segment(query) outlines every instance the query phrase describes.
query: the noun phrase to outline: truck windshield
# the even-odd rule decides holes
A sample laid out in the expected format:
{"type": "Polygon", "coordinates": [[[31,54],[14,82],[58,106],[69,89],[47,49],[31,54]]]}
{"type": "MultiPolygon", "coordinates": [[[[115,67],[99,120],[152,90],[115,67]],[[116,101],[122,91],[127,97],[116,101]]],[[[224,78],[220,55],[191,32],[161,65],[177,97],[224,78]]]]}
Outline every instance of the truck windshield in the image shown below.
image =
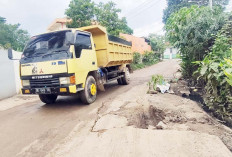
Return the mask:
{"type": "Polygon", "coordinates": [[[71,46],[67,44],[65,38],[66,40],[66,33],[69,31],[65,30],[67,31],[61,31],[49,33],[32,37],[26,46],[23,53],[23,57],[21,58],[29,58],[40,57],[45,55],[49,55],[56,54],[62,52],[68,53],[67,52],[69,48],[71,46]]]}

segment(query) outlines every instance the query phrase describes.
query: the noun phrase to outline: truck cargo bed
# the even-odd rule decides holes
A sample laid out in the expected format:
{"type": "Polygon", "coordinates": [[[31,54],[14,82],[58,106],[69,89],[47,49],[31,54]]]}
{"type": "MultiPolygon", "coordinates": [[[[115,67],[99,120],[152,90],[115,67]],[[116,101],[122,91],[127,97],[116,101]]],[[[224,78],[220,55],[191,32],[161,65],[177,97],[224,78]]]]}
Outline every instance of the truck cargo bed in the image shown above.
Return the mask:
{"type": "Polygon", "coordinates": [[[133,54],[131,50],[131,43],[123,39],[112,36],[108,36],[105,28],[98,25],[92,25],[94,26],[90,26],[79,28],[79,29],[83,31],[87,31],[92,33],[93,38],[95,46],[96,52],[97,57],[98,67],[107,67],[119,65],[124,64],[128,64],[132,62],[133,58],[133,54]]]}

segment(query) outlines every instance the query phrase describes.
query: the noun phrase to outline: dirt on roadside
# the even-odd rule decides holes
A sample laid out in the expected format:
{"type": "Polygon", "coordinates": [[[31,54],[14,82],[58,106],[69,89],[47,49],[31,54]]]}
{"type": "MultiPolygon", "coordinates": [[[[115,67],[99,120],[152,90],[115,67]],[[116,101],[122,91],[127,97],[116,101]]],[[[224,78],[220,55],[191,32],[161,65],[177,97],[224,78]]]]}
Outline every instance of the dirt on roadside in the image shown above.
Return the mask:
{"type": "Polygon", "coordinates": [[[201,133],[206,133],[212,135],[218,136],[228,148],[232,153],[232,130],[224,125],[217,119],[210,115],[202,109],[201,104],[199,104],[203,101],[199,99],[191,100],[191,90],[188,86],[188,82],[182,79],[178,78],[176,82],[171,81],[171,87],[169,93],[161,94],[162,93],[154,94],[146,94],[135,101],[128,101],[121,106],[119,110],[110,112],[112,114],[119,116],[125,117],[127,120],[127,126],[132,126],[135,128],[158,130],[162,129],[163,130],[194,131],[201,133]]]}
{"type": "Polygon", "coordinates": [[[112,114],[121,116],[126,117],[128,122],[127,125],[132,126],[136,128],[157,130],[158,129],[167,130],[190,131],[195,131],[201,133],[206,133],[212,135],[218,136],[228,148],[232,153],[232,130],[220,123],[217,119],[212,117],[205,112],[203,110],[197,103],[189,99],[172,94],[165,93],[167,94],[157,94],[153,95],[147,94],[145,98],[138,100],[137,99],[137,103],[132,103],[120,108],[120,110],[110,113],[112,114]]]}

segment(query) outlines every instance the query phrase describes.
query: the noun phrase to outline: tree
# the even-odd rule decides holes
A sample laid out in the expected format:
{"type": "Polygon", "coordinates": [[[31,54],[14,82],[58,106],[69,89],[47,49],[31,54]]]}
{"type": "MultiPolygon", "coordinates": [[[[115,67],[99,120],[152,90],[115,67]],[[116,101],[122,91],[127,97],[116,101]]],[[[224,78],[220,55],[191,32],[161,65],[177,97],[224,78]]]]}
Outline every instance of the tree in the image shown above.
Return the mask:
{"type": "Polygon", "coordinates": [[[7,48],[13,48],[15,50],[22,51],[26,43],[29,39],[29,33],[25,30],[19,28],[20,26],[20,24],[15,24],[13,25],[4,23],[6,22],[5,18],[0,17],[0,36],[0,47],[7,48]]]}
{"type": "Polygon", "coordinates": [[[212,10],[208,7],[203,7],[193,6],[189,8],[181,8],[178,12],[171,15],[166,24],[165,28],[167,32],[166,35],[168,39],[171,44],[179,49],[182,56],[182,64],[181,64],[183,76],[187,77],[191,77],[193,73],[197,68],[195,64],[192,63],[195,61],[199,61],[203,60],[204,56],[209,52],[210,48],[213,44],[217,33],[223,26],[226,20],[226,15],[221,8],[216,8],[212,10]]]}
{"type": "MultiPolygon", "coordinates": [[[[228,5],[229,0],[213,0],[213,5],[215,6],[219,6],[223,8],[227,5],[228,5]]],[[[191,0],[192,5],[205,6],[209,5],[209,0],[191,0]]]]}
{"type": "Polygon", "coordinates": [[[121,23],[121,28],[120,26],[121,33],[126,33],[131,35],[132,33],[133,35],[133,29],[130,28],[127,23],[126,17],[122,17],[121,21],[120,19],[121,23]]]}
{"type": "Polygon", "coordinates": [[[183,7],[187,7],[191,4],[189,3],[187,3],[186,0],[167,0],[167,5],[168,7],[164,10],[163,15],[163,23],[166,23],[167,19],[169,18],[171,14],[176,12],[183,7]]]}
{"type": "Polygon", "coordinates": [[[152,49],[152,51],[154,51],[157,56],[158,57],[160,57],[158,58],[162,57],[166,47],[165,44],[165,37],[161,35],[153,34],[149,34],[149,37],[148,37],[150,41],[150,45],[152,49]]]}
{"type": "Polygon", "coordinates": [[[149,37],[148,37],[150,41],[150,44],[152,48],[152,50],[160,53],[163,53],[165,49],[165,37],[161,35],[153,34],[149,34],[149,37]]]}
{"type": "Polygon", "coordinates": [[[112,2],[105,3],[105,4],[101,2],[99,4],[95,4],[90,0],[72,0],[70,3],[69,7],[66,11],[65,14],[72,19],[72,21],[68,26],[68,27],[73,28],[77,28],[79,27],[91,25],[91,22],[95,20],[101,25],[107,28],[107,30],[109,34],[118,36],[120,32],[124,33],[133,34],[133,30],[127,25],[127,21],[125,17],[121,18],[120,19],[118,14],[122,11],[120,9],[116,8],[116,4],[112,2]]]}
{"type": "Polygon", "coordinates": [[[133,34],[133,30],[132,29],[128,27],[127,22],[125,17],[124,17],[120,19],[118,14],[122,11],[121,10],[117,8],[116,9],[116,4],[111,1],[105,4],[101,2],[97,5],[96,10],[96,16],[97,20],[102,26],[106,27],[109,34],[113,35],[118,36],[120,32],[124,33],[133,34]]]}
{"type": "Polygon", "coordinates": [[[72,22],[68,24],[68,27],[71,28],[76,28],[86,26],[91,24],[91,20],[93,20],[94,16],[94,3],[90,0],[72,0],[69,5],[69,7],[66,11],[65,14],[72,19],[72,22]]]}
{"type": "Polygon", "coordinates": [[[0,16],[0,24],[3,23],[7,22],[6,21],[6,19],[5,18],[0,16]]]}
{"type": "MultiPolygon", "coordinates": [[[[167,0],[167,3],[168,7],[164,10],[163,19],[163,23],[166,23],[168,18],[169,18],[171,14],[176,12],[180,9],[184,7],[190,7],[192,5],[205,6],[209,5],[209,0],[190,0],[192,1],[188,0],[167,0]]],[[[229,0],[213,0],[213,5],[215,6],[219,6],[223,8],[228,4],[229,0]]]]}

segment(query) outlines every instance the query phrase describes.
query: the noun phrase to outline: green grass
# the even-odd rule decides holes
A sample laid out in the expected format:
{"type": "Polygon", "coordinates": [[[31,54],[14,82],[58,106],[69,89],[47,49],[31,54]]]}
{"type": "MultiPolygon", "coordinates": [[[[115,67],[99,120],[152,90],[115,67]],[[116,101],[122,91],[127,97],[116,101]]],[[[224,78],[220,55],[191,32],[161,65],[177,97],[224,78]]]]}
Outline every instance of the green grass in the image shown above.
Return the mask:
{"type": "Polygon", "coordinates": [[[159,60],[155,60],[155,61],[144,63],[137,64],[133,63],[131,65],[132,69],[135,70],[142,69],[149,66],[153,65],[159,62],[159,60]]]}

